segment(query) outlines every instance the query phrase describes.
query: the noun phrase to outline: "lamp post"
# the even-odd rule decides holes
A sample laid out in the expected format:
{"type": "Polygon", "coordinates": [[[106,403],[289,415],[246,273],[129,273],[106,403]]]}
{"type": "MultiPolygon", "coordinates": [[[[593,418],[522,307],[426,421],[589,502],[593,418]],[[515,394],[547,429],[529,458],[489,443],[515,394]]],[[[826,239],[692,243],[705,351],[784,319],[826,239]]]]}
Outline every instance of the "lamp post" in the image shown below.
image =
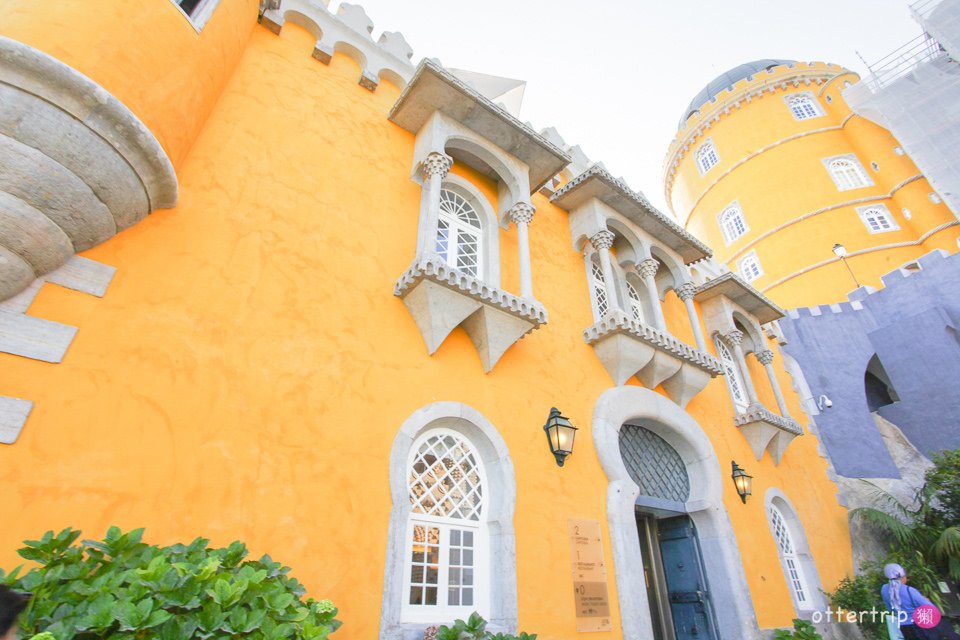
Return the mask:
{"type": "Polygon", "coordinates": [[[554,407],[550,412],[547,422],[544,426],[551,452],[554,456],[558,466],[563,466],[567,456],[571,455],[573,450],[576,428],[566,417],[562,416],[559,410],[554,407]]]}
{"type": "Polygon", "coordinates": [[[843,262],[855,283],[857,288],[861,286],[847,261],[846,262],[847,250],[842,244],[836,243],[832,249],[835,255],[843,262]]]}
{"type": "Polygon", "coordinates": [[[732,461],[732,478],[739,496],[744,504],[746,503],[748,496],[752,495],[752,476],[748,475],[745,470],[738,465],[735,461],[732,461]]]}

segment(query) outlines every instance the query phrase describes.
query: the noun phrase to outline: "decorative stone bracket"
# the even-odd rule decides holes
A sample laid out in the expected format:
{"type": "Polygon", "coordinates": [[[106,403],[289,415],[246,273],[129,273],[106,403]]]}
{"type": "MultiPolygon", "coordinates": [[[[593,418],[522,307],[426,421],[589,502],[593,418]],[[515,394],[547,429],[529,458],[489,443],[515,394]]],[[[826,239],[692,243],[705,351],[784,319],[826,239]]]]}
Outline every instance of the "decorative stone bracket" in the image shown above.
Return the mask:
{"type": "Polygon", "coordinates": [[[780,462],[787,447],[794,438],[803,434],[803,429],[795,420],[777,415],[770,411],[762,405],[754,403],[748,407],[744,413],[735,416],[734,423],[748,441],[757,460],[761,459],[764,451],[768,451],[776,464],[780,462]]]}
{"type": "Polygon", "coordinates": [[[669,397],[682,408],[715,377],[723,373],[722,365],[714,356],[695,349],[663,331],[639,323],[620,310],[612,310],[600,321],[584,331],[584,340],[594,347],[595,352],[617,385],[621,385],[634,376],[650,390],[661,384],[669,397]]]}
{"type": "Polygon", "coordinates": [[[451,268],[438,256],[427,256],[416,261],[395,284],[394,294],[402,299],[413,317],[427,346],[428,353],[432,355],[455,328],[462,326],[475,346],[480,356],[485,372],[490,372],[508,348],[529,333],[547,322],[547,312],[540,303],[516,296],[489,285],[475,277],[451,268]]]}

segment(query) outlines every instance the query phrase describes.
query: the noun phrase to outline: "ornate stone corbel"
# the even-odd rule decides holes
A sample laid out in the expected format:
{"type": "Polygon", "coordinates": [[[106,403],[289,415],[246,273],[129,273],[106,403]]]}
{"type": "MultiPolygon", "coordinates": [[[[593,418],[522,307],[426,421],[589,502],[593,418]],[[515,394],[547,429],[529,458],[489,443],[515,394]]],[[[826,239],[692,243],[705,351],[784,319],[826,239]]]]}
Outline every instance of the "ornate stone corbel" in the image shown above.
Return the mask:
{"type": "Polygon", "coordinates": [[[683,301],[692,300],[697,290],[697,286],[691,282],[687,282],[675,287],[675,291],[678,297],[683,301]]]}
{"type": "Polygon", "coordinates": [[[769,349],[764,349],[759,351],[755,352],[755,356],[760,363],[765,366],[773,363],[775,353],[769,349]]]}
{"type": "Polygon", "coordinates": [[[636,267],[638,273],[642,278],[646,278],[655,276],[660,266],[660,262],[653,258],[646,258],[637,264],[636,267]]]}
{"type": "Polygon", "coordinates": [[[426,180],[436,175],[440,175],[441,179],[447,176],[453,164],[453,158],[441,152],[432,152],[421,162],[421,170],[426,180]]]}
{"type": "Polygon", "coordinates": [[[612,246],[615,237],[614,233],[606,229],[604,229],[593,235],[589,240],[592,246],[598,251],[609,250],[612,246]]]}
{"type": "Polygon", "coordinates": [[[509,219],[516,224],[523,224],[528,225],[531,223],[535,213],[535,209],[530,203],[521,202],[514,205],[508,212],[509,219]]]}

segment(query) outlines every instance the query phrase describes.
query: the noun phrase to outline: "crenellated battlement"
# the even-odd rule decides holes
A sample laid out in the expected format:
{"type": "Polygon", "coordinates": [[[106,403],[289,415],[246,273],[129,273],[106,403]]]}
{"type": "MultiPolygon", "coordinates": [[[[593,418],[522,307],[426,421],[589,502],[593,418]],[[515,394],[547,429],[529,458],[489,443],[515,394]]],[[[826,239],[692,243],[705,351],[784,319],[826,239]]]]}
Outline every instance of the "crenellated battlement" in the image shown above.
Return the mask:
{"type": "Polygon", "coordinates": [[[690,149],[698,143],[716,123],[729,114],[754,100],[801,86],[820,86],[842,75],[854,73],[839,65],[822,62],[800,62],[780,65],[766,71],[752,75],[719,92],[684,121],[669,148],[664,163],[664,190],[667,201],[671,201],[670,194],[679,164],[690,149]]]}
{"type": "Polygon", "coordinates": [[[341,3],[335,15],[329,9],[329,0],[267,0],[261,4],[260,23],[274,33],[279,34],[284,25],[289,22],[304,28],[317,38],[312,56],[324,64],[329,64],[335,52],[341,52],[355,60],[362,70],[359,84],[370,91],[375,91],[381,80],[386,79],[403,89],[414,73],[413,50],[400,32],[384,31],[377,40],[373,39],[374,24],[362,6],[345,2],[341,3]]]}

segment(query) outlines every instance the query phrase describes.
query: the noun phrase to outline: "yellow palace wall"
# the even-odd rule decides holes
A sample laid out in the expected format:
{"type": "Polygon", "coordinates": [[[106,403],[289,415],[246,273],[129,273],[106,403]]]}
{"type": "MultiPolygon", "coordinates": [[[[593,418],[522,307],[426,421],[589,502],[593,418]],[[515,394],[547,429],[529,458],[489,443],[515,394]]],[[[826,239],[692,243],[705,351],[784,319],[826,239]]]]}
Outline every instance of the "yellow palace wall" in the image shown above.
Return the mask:
{"type": "Polygon", "coordinates": [[[793,70],[784,65],[755,75],[718,94],[715,103],[708,103],[682,127],[668,154],[667,198],[680,222],[714,249],[716,258],[736,272],[738,260],[751,250],[755,250],[765,273],[751,284],[783,306],[794,307],[841,301],[856,285],[831,250],[839,242],[852,254],[865,249],[903,243],[909,246],[886,248],[848,257],[848,262],[861,284],[879,287],[881,276],[936,248],[957,251],[957,226],[934,231],[940,225],[957,221],[944,203],[935,204],[927,197],[934,191],[907,155],[896,155],[897,140],[885,129],[851,112],[841,93],[847,82],[856,83],[859,77],[834,65],[798,63],[793,70]],[[875,185],[841,192],[837,189],[821,159],[854,152],[875,185]],[[901,229],[886,233],[870,234],[855,207],[883,202],[901,229]],[[739,203],[750,230],[727,246],[716,217],[735,200],[739,203]],[[813,93],[826,115],[796,121],[783,96],[799,92],[813,93]],[[695,150],[709,137],[719,152],[720,162],[702,176],[695,161],[695,150]],[[781,84],[788,76],[806,71],[830,77],[822,84],[781,84]],[[742,94],[762,86],[769,86],[767,92],[733,106],[742,94]],[[669,177],[677,147],[688,141],[691,147],[680,154],[674,178],[669,177]],[[693,132],[705,122],[711,125],[694,138],[693,132]],[[912,213],[909,221],[902,212],[905,207],[912,213]]]}
{"type": "MultiPolygon", "coordinates": [[[[61,365],[0,354],[0,386],[5,394],[35,400],[34,410],[15,446],[0,446],[0,510],[9,515],[0,531],[0,566],[14,567],[20,540],[69,525],[99,536],[110,525],[147,527],[148,540],[166,544],[203,535],[222,545],[238,538],[292,566],[313,596],[332,598],[341,610],[340,640],[375,639],[379,620],[390,500],[388,473],[391,444],[402,422],[416,410],[438,400],[460,401],[478,410],[495,425],[510,449],[518,486],[515,520],[520,627],[548,639],[575,636],[566,522],[569,517],[601,521],[615,631],[592,635],[599,640],[621,637],[606,511],[607,481],[594,449],[589,425],[595,401],[613,383],[580,334],[592,321],[584,261],[571,247],[567,214],[539,195],[530,236],[535,294],[550,312],[550,323],[513,346],[487,376],[468,337],[458,328],[430,358],[410,314],[391,289],[414,256],[420,189],[409,179],[414,137],[385,118],[400,90],[384,81],[374,94],[357,85],[359,68],[340,54],[327,67],[310,56],[315,38],[288,24],[279,37],[256,25],[234,67],[234,48],[254,17],[251,2],[224,0],[203,32],[197,35],[167,0],[143,1],[159,19],[123,26],[127,10],[115,10],[112,25],[88,10],[50,23],[50,5],[15,2],[16,34],[110,86],[156,133],[179,162],[180,201],[83,255],[118,269],[102,300],[45,283],[28,314],[81,328],[61,365]],[[187,106],[164,110],[175,91],[140,91],[143,77],[171,83],[186,82],[169,58],[172,54],[199,57],[192,68],[225,81],[219,97],[192,95],[197,111],[176,125],[187,106]],[[541,425],[555,404],[580,427],[575,453],[561,470],[545,444],[541,425]],[[61,35],[72,31],[95,40],[111,33],[143,56],[139,74],[121,74],[116,57],[85,53],[89,40],[61,35]],[[193,43],[154,58],[148,51],[162,39],[193,43]],[[141,42],[134,32],[154,30],[141,42]]],[[[713,442],[725,480],[733,458],[754,475],[754,497],[744,506],[728,480],[722,487],[761,627],[787,625],[795,614],[763,506],[767,487],[778,487],[791,499],[806,530],[823,585],[829,589],[852,568],[847,520],[811,434],[795,439],[778,467],[767,454],[758,462],[732,423],[733,408],[723,380],[717,378],[687,408],[713,442]]],[[[519,290],[516,230],[500,231],[503,289],[519,290]]],[[[683,307],[671,294],[665,309],[669,325],[681,338],[692,342],[683,307]]],[[[496,203],[495,185],[457,164],[453,170],[471,179],[496,203]]],[[[762,367],[750,366],[763,402],[775,407],[762,367]]],[[[793,416],[803,415],[778,358],[777,370],[793,416]]]]}

